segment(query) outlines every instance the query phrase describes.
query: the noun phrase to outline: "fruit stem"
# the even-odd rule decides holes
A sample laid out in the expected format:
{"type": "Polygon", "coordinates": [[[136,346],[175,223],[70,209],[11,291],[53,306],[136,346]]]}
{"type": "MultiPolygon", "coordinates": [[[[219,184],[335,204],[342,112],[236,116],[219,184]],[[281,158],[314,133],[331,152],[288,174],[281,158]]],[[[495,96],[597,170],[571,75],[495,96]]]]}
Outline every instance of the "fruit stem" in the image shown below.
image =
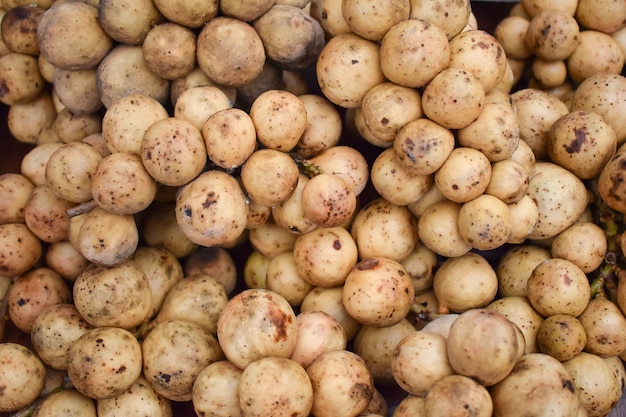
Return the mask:
{"type": "Polygon", "coordinates": [[[89,200],[91,201],[84,202],[66,210],[66,214],[71,218],[79,215],[89,213],[98,206],[95,200],[89,200]]]}
{"type": "Polygon", "coordinates": [[[293,160],[295,161],[301,171],[310,177],[312,177],[323,173],[321,169],[317,166],[306,160],[298,157],[294,155],[292,155],[293,160]]]}

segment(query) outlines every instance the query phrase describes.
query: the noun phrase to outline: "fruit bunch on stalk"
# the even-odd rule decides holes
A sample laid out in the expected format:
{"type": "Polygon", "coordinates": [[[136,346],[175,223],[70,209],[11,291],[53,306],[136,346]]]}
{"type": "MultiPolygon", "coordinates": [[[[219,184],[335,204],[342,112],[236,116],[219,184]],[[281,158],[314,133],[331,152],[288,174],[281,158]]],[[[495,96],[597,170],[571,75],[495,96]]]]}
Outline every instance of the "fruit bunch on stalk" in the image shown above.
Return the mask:
{"type": "Polygon", "coordinates": [[[377,0],[45,1],[23,4],[0,2],[0,102],[8,107],[7,128],[15,139],[31,146],[17,172],[0,176],[0,412],[15,415],[108,415],[317,416],[606,416],[616,407],[626,383],[626,237],[623,217],[626,212],[626,79],[624,75],[626,4],[583,0],[518,2],[491,33],[479,28],[470,0],[377,0]]]}

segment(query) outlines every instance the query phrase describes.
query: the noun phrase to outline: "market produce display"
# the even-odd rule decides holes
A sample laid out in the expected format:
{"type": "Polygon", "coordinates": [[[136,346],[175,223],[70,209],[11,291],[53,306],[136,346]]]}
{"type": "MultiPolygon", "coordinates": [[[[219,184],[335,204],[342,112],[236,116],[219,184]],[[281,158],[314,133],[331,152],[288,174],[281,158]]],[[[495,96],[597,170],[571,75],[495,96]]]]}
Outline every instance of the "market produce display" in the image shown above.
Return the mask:
{"type": "Polygon", "coordinates": [[[626,387],[626,162],[626,2],[519,0],[490,32],[479,26],[471,1],[298,0],[214,1],[121,0],[5,2],[0,2],[0,103],[7,109],[6,126],[12,138],[29,147],[17,171],[0,174],[0,415],[77,415],[374,417],[525,416],[599,417],[612,415],[626,387]]]}

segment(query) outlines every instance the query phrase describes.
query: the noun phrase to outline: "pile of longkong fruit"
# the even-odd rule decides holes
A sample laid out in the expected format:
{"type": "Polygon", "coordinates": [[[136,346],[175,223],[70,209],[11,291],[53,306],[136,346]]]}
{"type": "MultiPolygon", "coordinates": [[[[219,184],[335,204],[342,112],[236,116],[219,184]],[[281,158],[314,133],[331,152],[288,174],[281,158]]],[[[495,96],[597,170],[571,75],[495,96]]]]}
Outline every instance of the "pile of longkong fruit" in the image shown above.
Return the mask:
{"type": "Polygon", "coordinates": [[[608,415],[617,406],[626,382],[626,238],[624,219],[626,205],[626,3],[622,0],[522,0],[489,32],[479,28],[469,0],[137,0],[33,1],[3,0],[1,10],[0,101],[7,109],[7,129],[16,140],[31,145],[21,161],[20,172],[0,174],[0,413],[16,416],[258,416],[595,417],[608,415]]]}

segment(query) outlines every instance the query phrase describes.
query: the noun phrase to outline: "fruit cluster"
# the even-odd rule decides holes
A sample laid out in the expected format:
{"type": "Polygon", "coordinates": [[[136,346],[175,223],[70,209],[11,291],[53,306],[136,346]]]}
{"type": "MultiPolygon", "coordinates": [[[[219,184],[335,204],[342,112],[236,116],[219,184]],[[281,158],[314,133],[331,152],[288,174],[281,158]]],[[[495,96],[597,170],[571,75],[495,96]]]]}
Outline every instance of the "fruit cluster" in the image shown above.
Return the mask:
{"type": "Polygon", "coordinates": [[[0,313],[9,319],[0,322],[0,412],[45,415],[75,410],[85,416],[134,415],[172,416],[185,403],[199,416],[523,416],[528,415],[605,416],[618,404],[626,379],[626,279],[624,253],[626,102],[625,52],[626,8],[623,2],[520,1],[491,33],[479,28],[469,0],[416,1],[340,0],[176,1],[158,0],[42,1],[23,6],[4,1],[0,31],[0,102],[8,107],[7,127],[15,139],[33,147],[23,158],[19,173],[0,174],[0,313]],[[25,336],[21,344],[5,328],[25,336]]]}

